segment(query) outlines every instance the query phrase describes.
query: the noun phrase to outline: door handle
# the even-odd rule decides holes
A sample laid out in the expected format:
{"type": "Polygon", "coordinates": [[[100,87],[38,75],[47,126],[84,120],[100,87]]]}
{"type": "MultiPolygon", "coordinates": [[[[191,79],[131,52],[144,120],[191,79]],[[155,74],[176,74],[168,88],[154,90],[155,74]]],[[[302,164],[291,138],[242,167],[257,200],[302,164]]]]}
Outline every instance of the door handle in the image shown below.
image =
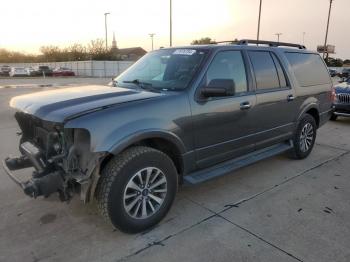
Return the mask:
{"type": "Polygon", "coordinates": [[[240,105],[240,109],[242,110],[246,110],[251,108],[251,105],[249,101],[245,101],[247,102],[242,102],[240,105]]]}
{"type": "Polygon", "coordinates": [[[291,94],[287,96],[287,101],[289,102],[294,100],[295,98],[293,94],[291,94]]]}

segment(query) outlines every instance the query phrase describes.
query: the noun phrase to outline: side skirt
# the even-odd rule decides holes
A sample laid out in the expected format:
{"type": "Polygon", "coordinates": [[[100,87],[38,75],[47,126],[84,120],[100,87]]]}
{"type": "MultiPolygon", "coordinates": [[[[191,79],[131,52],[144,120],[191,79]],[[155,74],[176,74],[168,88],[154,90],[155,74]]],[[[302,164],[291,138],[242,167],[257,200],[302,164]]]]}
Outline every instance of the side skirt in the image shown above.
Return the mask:
{"type": "Polygon", "coordinates": [[[248,154],[219,164],[215,166],[200,170],[187,175],[183,178],[185,183],[194,185],[200,183],[225,175],[233,171],[243,167],[247,166],[264,159],[280,154],[289,150],[293,148],[292,140],[287,142],[281,143],[262,149],[253,152],[248,154]]]}

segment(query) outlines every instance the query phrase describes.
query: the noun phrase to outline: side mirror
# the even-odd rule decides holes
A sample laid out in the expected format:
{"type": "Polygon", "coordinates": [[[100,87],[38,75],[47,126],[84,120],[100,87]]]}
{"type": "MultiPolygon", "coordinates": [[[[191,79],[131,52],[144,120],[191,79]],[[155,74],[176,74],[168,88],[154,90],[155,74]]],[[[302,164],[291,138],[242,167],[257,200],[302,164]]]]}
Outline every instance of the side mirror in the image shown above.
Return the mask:
{"type": "Polygon", "coordinates": [[[201,90],[201,94],[202,96],[207,98],[211,97],[215,97],[234,96],[235,94],[235,84],[233,80],[231,79],[212,79],[207,86],[202,88],[201,90]]]}

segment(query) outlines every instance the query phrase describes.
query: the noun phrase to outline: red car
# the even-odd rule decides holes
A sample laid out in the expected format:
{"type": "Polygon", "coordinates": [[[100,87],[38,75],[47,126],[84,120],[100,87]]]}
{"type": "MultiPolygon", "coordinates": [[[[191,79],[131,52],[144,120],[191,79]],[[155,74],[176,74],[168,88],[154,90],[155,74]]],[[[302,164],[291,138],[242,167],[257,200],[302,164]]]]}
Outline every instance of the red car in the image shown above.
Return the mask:
{"type": "Polygon", "coordinates": [[[58,67],[53,70],[52,76],[75,76],[75,74],[71,69],[64,67],[58,67]]]}

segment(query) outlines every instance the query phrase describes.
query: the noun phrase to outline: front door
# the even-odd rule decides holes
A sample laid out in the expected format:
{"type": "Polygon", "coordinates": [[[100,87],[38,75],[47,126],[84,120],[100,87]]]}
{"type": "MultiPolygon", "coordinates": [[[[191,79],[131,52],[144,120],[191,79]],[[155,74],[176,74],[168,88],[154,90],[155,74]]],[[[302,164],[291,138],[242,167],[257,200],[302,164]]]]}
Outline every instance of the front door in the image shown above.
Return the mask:
{"type": "Polygon", "coordinates": [[[200,88],[206,86],[212,79],[229,79],[234,81],[235,85],[235,94],[231,96],[217,97],[192,101],[192,112],[194,123],[194,138],[196,150],[196,163],[198,168],[203,168],[236,157],[254,150],[254,143],[251,143],[249,136],[252,134],[253,130],[252,126],[254,121],[250,115],[256,104],[256,95],[249,90],[247,78],[246,67],[243,57],[242,52],[238,50],[222,51],[217,53],[213,59],[197,92],[200,93],[200,88]]]}

